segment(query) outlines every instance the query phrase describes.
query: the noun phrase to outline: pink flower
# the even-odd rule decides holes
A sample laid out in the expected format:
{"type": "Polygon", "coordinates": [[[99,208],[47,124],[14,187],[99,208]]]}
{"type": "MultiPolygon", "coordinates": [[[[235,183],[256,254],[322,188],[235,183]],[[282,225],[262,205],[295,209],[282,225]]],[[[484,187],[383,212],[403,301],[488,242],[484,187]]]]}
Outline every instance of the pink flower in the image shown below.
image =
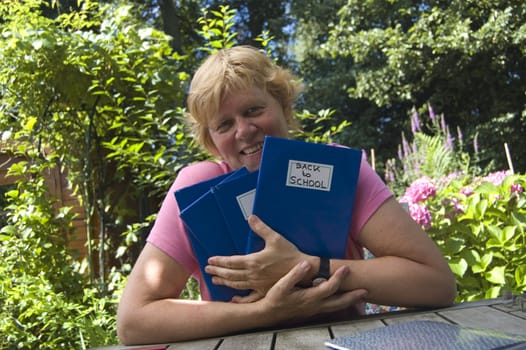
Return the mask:
{"type": "Polygon", "coordinates": [[[482,179],[483,182],[490,182],[497,186],[501,184],[504,179],[508,176],[512,174],[510,170],[505,170],[507,171],[500,171],[492,173],[483,178],[482,179]]]}
{"type": "Polygon", "coordinates": [[[402,198],[406,201],[410,203],[416,203],[424,201],[430,197],[434,197],[436,194],[436,187],[432,179],[428,177],[423,177],[416,180],[407,188],[403,197],[402,198]]]}
{"type": "Polygon", "coordinates": [[[446,213],[446,217],[450,219],[451,219],[458,215],[463,214],[465,209],[461,202],[458,198],[450,198],[452,199],[447,199],[443,201],[443,205],[446,206],[451,205],[453,208],[453,210],[446,213]]]}
{"type": "Polygon", "coordinates": [[[518,193],[518,194],[523,192],[524,190],[524,188],[519,184],[512,184],[512,185],[510,189],[511,193],[518,193]]]}
{"type": "Polygon", "coordinates": [[[461,171],[454,171],[449,174],[441,180],[440,181],[440,187],[444,187],[448,185],[453,181],[462,178],[465,174],[465,172],[461,171]]]}
{"type": "Polygon", "coordinates": [[[467,186],[463,188],[460,191],[460,193],[466,196],[467,197],[468,197],[474,193],[472,192],[474,192],[472,187],[471,186],[467,186]]]}
{"type": "Polygon", "coordinates": [[[431,226],[432,217],[431,214],[426,206],[416,203],[409,203],[409,213],[412,218],[426,230],[428,230],[431,226]]]}

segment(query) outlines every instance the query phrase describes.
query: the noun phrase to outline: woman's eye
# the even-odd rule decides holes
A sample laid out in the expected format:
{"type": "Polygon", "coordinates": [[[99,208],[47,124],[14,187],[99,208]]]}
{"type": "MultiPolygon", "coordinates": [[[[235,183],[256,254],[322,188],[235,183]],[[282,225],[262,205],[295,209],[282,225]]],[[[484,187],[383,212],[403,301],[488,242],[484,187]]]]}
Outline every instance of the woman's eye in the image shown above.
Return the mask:
{"type": "Polygon", "coordinates": [[[262,106],[253,106],[255,107],[251,107],[246,110],[246,115],[248,116],[252,116],[260,114],[262,112],[263,108],[262,106]]]}
{"type": "Polygon", "coordinates": [[[232,124],[232,121],[230,120],[225,120],[223,121],[222,121],[213,129],[217,132],[225,132],[229,130],[232,124]]]}

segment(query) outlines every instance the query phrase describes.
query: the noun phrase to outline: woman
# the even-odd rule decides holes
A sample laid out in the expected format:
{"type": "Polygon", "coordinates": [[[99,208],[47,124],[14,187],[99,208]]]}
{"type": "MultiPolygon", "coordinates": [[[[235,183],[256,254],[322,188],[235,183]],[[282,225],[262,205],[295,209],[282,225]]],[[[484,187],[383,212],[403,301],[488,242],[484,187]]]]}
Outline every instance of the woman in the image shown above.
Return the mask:
{"type": "Polygon", "coordinates": [[[386,305],[413,306],[446,306],[452,304],[456,294],[454,277],[437,247],[403,209],[379,177],[363,159],[361,167],[345,259],[322,260],[318,257],[306,255],[255,216],[249,218],[250,227],[265,240],[265,247],[262,251],[244,256],[212,257],[206,269],[216,283],[239,289],[254,290],[247,296],[234,297],[231,303],[211,301],[185,231],[173,194],[176,190],[242,167],[255,171],[259,166],[264,136],[289,137],[289,130],[297,126],[293,116],[293,102],[300,90],[298,82],[288,71],[281,68],[256,49],[245,45],[217,52],[206,60],[193,77],[188,99],[188,109],[198,141],[219,160],[193,164],[180,171],[164,201],[146,244],[129,277],[118,310],[118,335],[124,344],[169,342],[216,336],[256,328],[285,325],[337,315],[346,317],[363,311],[364,301],[386,305]],[[200,281],[202,300],[182,300],[179,296],[191,274],[200,281]],[[310,282],[325,268],[328,280],[314,285],[310,282]],[[363,246],[376,255],[375,259],[363,260],[363,246]],[[303,289],[297,285],[310,285],[303,289]]]}

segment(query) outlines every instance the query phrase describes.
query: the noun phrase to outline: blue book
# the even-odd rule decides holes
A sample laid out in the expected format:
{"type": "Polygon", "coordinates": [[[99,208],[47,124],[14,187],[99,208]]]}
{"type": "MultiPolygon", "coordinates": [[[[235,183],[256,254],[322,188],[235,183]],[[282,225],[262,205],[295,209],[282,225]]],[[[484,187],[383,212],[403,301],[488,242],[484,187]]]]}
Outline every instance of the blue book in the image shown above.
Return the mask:
{"type": "MultiPolygon", "coordinates": [[[[362,151],[349,148],[266,136],[264,143],[253,212],[272,228],[293,243],[302,251],[307,254],[332,258],[344,258],[350,228],[356,188],[362,156],[362,151]]],[[[247,253],[258,251],[264,247],[264,241],[251,231],[247,243],[247,253]]]]}
{"type": "Polygon", "coordinates": [[[226,181],[245,174],[249,171],[245,168],[241,168],[229,173],[220,175],[210,179],[182,188],[178,190],[174,193],[180,212],[195,201],[200,197],[206,193],[212,187],[223,181],[226,181]]]}
{"type": "Polygon", "coordinates": [[[248,224],[248,217],[252,212],[258,176],[258,170],[250,173],[222,182],[217,185],[212,187],[211,190],[224,217],[226,224],[236,248],[236,254],[244,254],[246,247],[250,228],[248,224]]]}
{"type": "Polygon", "coordinates": [[[250,291],[242,290],[238,290],[223,286],[213,284],[211,276],[204,271],[205,266],[207,266],[209,257],[217,255],[230,255],[237,254],[236,246],[234,243],[226,225],[223,215],[218,206],[215,198],[210,189],[213,186],[223,181],[227,181],[249,172],[245,169],[239,171],[217,177],[180,190],[176,191],[175,196],[180,208],[180,216],[187,228],[188,232],[188,237],[193,248],[209,292],[212,299],[218,301],[230,301],[234,295],[247,295],[250,291]],[[190,203],[191,199],[197,197],[190,203]],[[201,192],[206,189],[204,193],[201,192]]]}

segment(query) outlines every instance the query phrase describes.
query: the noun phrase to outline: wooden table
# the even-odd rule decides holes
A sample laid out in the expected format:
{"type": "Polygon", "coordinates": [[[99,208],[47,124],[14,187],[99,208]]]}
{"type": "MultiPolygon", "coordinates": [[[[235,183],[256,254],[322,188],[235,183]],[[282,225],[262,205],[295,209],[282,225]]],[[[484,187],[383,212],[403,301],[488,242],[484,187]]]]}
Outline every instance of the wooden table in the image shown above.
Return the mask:
{"type": "MultiPolygon", "coordinates": [[[[428,320],[444,322],[477,328],[483,328],[515,334],[526,335],[526,297],[517,297],[513,299],[506,299],[502,298],[463,303],[447,308],[428,310],[411,311],[407,310],[403,311],[369,315],[342,322],[303,327],[246,333],[236,335],[170,344],[166,345],[168,350],[230,350],[243,349],[260,350],[301,349],[305,350],[314,349],[325,349],[323,341],[340,336],[349,335],[379,327],[384,327],[399,322],[414,320],[428,320]]],[[[113,346],[102,348],[106,350],[129,349],[137,349],[137,347],[113,346]]]]}

